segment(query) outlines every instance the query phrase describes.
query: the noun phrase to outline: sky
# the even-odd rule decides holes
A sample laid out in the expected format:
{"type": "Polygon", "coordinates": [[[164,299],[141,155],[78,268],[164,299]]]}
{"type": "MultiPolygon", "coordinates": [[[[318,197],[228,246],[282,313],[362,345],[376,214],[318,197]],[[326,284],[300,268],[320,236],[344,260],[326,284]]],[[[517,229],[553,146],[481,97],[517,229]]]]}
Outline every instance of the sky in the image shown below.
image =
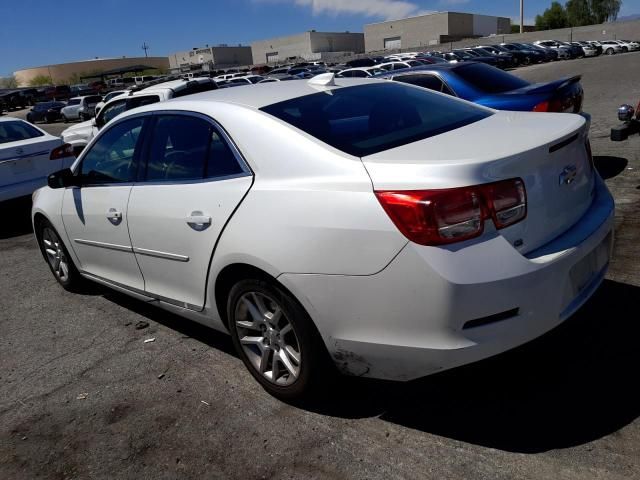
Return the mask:
{"type": "MultiPolygon", "coordinates": [[[[519,0],[171,0],[0,0],[0,76],[7,76],[22,68],[90,59],[98,57],[144,56],[143,42],[149,45],[149,56],[161,56],[210,44],[249,44],[253,41],[303,32],[309,30],[362,32],[364,24],[435,11],[457,11],[509,17],[517,21],[519,17],[519,0]]],[[[534,17],[550,5],[551,0],[525,0],[525,24],[533,23],[534,17]]],[[[619,16],[640,13],[640,0],[625,0],[619,16]]]]}

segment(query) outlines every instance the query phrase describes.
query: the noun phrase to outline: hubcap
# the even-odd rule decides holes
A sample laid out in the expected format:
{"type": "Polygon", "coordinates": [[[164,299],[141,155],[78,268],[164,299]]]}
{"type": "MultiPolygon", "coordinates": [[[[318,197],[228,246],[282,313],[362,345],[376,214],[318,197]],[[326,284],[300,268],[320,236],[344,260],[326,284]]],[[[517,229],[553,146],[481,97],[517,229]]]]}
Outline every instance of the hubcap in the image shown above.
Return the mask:
{"type": "Polygon", "coordinates": [[[274,299],[260,292],[249,292],[240,297],[236,305],[235,314],[235,325],[241,345],[252,366],[264,377],[274,384],[286,386],[292,384],[299,376],[301,364],[301,351],[299,342],[292,325],[284,314],[280,306],[274,299]]]}
{"type": "Polygon", "coordinates": [[[42,239],[47,257],[47,259],[54,273],[61,281],[65,282],[69,277],[69,269],[68,262],[62,246],[62,243],[55,232],[48,227],[43,230],[42,239]]]}

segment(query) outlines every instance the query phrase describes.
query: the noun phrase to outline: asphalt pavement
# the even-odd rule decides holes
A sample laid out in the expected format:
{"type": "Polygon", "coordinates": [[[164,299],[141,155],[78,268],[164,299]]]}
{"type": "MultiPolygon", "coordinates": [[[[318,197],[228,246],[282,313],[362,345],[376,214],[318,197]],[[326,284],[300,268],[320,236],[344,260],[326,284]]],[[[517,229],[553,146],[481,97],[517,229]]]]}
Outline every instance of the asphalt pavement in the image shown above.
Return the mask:
{"type": "Polygon", "coordinates": [[[570,480],[640,478],[640,391],[637,387],[640,362],[639,336],[640,260],[637,255],[640,238],[640,136],[615,144],[607,138],[618,104],[640,100],[640,53],[539,65],[513,71],[529,81],[549,81],[565,75],[582,74],[586,96],[584,109],[593,115],[591,135],[596,164],[616,199],[616,246],[609,274],[601,289],[575,316],[542,338],[498,357],[406,384],[347,379],[333,386],[322,399],[304,406],[287,405],[271,397],[260,388],[235,355],[229,337],[98,286],[84,295],[67,293],[55,283],[29,231],[28,202],[14,202],[0,208],[0,479],[175,479],[179,478],[306,479],[528,479],[549,478],[570,480]]]}

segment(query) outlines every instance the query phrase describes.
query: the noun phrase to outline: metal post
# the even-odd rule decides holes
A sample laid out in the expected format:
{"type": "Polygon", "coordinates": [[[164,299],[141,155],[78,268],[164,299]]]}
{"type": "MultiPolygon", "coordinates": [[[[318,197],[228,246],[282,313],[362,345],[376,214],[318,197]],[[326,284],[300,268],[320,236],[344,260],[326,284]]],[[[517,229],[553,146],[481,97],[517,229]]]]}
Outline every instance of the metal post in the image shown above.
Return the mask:
{"type": "Polygon", "coordinates": [[[520,0],[520,32],[521,34],[524,33],[524,0],[520,0]]]}

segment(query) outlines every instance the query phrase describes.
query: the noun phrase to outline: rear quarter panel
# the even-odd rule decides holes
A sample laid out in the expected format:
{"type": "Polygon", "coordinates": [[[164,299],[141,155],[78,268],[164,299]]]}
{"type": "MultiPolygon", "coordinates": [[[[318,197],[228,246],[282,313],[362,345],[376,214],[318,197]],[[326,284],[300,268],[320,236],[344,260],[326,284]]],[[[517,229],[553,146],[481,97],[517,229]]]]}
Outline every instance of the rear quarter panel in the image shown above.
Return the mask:
{"type": "Polygon", "coordinates": [[[225,128],[254,173],[254,184],[224,230],[214,253],[209,275],[209,286],[214,285],[218,272],[231,263],[248,263],[264,270],[275,277],[285,272],[326,274],[371,275],[383,269],[407,242],[390,220],[375,197],[370,179],[360,159],[338,151],[262,112],[233,105],[221,104],[207,112],[225,128]]]}

